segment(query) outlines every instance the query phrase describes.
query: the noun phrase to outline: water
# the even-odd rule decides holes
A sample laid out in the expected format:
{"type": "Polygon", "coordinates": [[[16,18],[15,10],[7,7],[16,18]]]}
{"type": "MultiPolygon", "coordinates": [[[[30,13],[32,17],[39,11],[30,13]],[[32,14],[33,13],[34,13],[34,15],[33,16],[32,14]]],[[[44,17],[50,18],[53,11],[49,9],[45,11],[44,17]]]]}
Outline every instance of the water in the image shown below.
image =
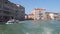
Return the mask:
{"type": "Polygon", "coordinates": [[[21,23],[19,24],[10,24],[0,25],[0,34],[60,34],[60,21],[56,20],[40,20],[36,21],[21,21],[21,23]]]}

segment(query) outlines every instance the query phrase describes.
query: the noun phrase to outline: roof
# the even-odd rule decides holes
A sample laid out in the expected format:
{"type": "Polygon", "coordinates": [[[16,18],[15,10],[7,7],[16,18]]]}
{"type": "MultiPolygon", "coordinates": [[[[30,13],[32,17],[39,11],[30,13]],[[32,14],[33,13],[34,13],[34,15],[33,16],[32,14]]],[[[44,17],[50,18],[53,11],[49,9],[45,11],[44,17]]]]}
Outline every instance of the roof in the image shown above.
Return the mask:
{"type": "Polygon", "coordinates": [[[36,8],[33,10],[45,10],[47,9],[40,8],[36,8]]]}

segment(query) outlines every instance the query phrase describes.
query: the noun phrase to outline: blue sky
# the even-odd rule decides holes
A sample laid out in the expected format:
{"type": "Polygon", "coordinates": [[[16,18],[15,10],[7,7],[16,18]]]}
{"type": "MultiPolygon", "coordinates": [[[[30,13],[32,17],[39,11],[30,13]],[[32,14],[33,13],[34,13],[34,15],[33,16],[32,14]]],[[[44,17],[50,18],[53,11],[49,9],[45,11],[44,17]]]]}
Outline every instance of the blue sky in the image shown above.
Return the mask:
{"type": "Polygon", "coordinates": [[[25,7],[25,12],[26,14],[30,14],[32,10],[32,9],[37,8],[43,8],[47,10],[45,11],[54,12],[60,12],[60,0],[9,0],[12,2],[16,4],[19,4],[25,7]]]}

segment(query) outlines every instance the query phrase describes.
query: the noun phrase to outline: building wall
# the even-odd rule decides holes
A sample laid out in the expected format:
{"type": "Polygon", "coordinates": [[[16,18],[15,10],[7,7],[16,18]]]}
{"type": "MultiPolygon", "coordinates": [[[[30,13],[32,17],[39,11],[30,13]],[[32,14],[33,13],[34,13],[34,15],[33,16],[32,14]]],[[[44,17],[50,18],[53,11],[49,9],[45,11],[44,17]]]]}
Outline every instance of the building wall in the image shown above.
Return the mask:
{"type": "Polygon", "coordinates": [[[46,10],[41,8],[36,8],[32,10],[32,14],[34,15],[34,20],[45,19],[46,18],[45,13],[46,10]]]}
{"type": "Polygon", "coordinates": [[[18,8],[17,6],[16,13],[17,19],[22,20],[26,19],[25,18],[25,8],[22,6],[20,4],[18,8]]]}
{"type": "MultiPolygon", "coordinates": [[[[17,4],[15,4],[7,0],[0,0],[0,17],[1,15],[2,19],[6,17],[5,16],[9,18],[10,17],[12,17],[20,20],[24,20],[25,14],[25,8],[22,6],[21,5],[17,6],[17,4]]],[[[6,19],[5,18],[5,20],[6,20],[6,19]]]]}
{"type": "Polygon", "coordinates": [[[44,9],[39,8],[37,9],[33,9],[31,14],[29,14],[25,15],[25,19],[29,19],[40,20],[60,20],[60,13],[50,12],[46,12],[46,10],[44,9]]]}
{"type": "Polygon", "coordinates": [[[58,20],[60,17],[59,18],[60,13],[49,12],[45,12],[47,19],[48,20],[58,20]],[[51,18],[52,15],[53,18],[51,18]],[[49,15],[52,14],[51,16],[49,15]]]}
{"type": "Polygon", "coordinates": [[[60,16],[59,18],[60,14],[60,13],[54,13],[54,19],[56,20],[60,19],[60,16]]]}
{"type": "Polygon", "coordinates": [[[26,14],[25,17],[26,20],[34,20],[34,15],[32,14],[26,14]]]}

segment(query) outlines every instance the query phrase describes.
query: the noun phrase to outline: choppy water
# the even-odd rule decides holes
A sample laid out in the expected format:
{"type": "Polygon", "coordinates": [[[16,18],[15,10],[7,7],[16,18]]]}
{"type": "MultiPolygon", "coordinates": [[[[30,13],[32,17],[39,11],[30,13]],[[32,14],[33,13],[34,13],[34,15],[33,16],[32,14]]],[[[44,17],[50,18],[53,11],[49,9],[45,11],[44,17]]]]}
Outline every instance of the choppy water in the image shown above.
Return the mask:
{"type": "Polygon", "coordinates": [[[4,25],[0,25],[0,34],[60,34],[60,21],[56,20],[39,20],[37,21],[20,21],[23,23],[17,24],[12,24],[4,25]]]}

